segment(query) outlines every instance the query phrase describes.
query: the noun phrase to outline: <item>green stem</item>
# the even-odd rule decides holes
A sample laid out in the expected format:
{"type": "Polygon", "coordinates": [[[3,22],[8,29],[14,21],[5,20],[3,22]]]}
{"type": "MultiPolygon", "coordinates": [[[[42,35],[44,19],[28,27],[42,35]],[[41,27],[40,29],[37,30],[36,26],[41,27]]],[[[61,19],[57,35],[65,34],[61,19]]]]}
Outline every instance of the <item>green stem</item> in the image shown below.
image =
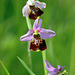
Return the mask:
{"type": "Polygon", "coordinates": [[[46,60],[46,51],[47,50],[43,51],[42,52],[43,63],[45,75],[47,75],[47,70],[46,70],[44,61],[46,60]]]}
{"type": "Polygon", "coordinates": [[[32,64],[31,53],[29,47],[30,49],[30,41],[28,41],[28,53],[29,61],[30,69],[32,69],[32,64]]]}
{"type": "Polygon", "coordinates": [[[1,60],[0,62],[7,74],[7,75],[11,75],[10,74],[2,62],[1,60]]]}
{"type": "Polygon", "coordinates": [[[33,29],[32,28],[31,22],[28,16],[26,18],[27,24],[29,29],[33,29]]]}
{"type": "MultiPolygon", "coordinates": [[[[32,64],[31,53],[29,47],[30,49],[30,43],[28,41],[28,54],[30,67],[32,70],[32,64]]],[[[31,21],[30,20],[28,15],[26,18],[28,28],[31,29],[32,29],[31,21]]]]}

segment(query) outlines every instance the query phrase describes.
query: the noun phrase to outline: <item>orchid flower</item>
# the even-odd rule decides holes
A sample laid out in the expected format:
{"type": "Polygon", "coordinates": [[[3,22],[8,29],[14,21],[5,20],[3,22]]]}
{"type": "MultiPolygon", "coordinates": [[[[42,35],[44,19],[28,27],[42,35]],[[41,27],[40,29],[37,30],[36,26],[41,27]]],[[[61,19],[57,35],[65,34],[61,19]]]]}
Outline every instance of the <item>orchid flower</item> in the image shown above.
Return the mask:
{"type": "Polygon", "coordinates": [[[22,12],[24,17],[30,16],[28,17],[33,20],[37,19],[37,17],[42,15],[44,12],[41,10],[44,8],[46,8],[46,4],[43,2],[32,0],[28,0],[25,6],[23,7],[22,12]]]}
{"type": "Polygon", "coordinates": [[[62,71],[62,69],[66,66],[63,66],[57,65],[57,69],[52,66],[46,59],[45,61],[45,65],[46,69],[50,72],[48,75],[64,75],[62,71]],[[62,73],[61,74],[61,72],[62,72],[62,73]]]}
{"type": "Polygon", "coordinates": [[[55,32],[51,30],[42,28],[41,29],[42,19],[36,19],[33,26],[33,31],[31,28],[28,32],[28,33],[22,36],[21,36],[20,40],[23,41],[30,41],[30,50],[37,51],[39,49],[41,51],[45,50],[47,48],[46,45],[45,39],[51,38],[51,37],[55,36],[55,32]]]}

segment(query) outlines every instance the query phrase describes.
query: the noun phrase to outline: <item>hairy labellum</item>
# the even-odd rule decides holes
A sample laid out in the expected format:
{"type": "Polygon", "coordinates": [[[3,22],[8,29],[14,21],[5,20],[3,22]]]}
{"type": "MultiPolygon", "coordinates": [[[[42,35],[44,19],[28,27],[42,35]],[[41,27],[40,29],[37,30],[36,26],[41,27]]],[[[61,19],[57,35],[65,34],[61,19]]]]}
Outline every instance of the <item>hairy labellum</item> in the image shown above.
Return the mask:
{"type": "Polygon", "coordinates": [[[40,39],[33,38],[32,40],[31,38],[30,45],[30,50],[37,51],[38,50],[42,51],[46,49],[47,48],[46,43],[44,38],[38,38],[40,39]]]}
{"type": "Polygon", "coordinates": [[[40,16],[44,13],[39,7],[35,7],[35,5],[30,6],[32,5],[30,5],[29,18],[33,20],[36,20],[38,16],[40,16]]]}

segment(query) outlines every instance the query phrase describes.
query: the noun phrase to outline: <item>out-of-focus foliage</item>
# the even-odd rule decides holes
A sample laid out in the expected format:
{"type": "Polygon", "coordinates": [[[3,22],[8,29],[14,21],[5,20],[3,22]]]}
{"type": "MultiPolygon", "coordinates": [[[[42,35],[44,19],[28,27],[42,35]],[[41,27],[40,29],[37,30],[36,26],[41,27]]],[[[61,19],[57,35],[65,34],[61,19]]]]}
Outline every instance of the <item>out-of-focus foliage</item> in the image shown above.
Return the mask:
{"type": "MultiPolygon", "coordinates": [[[[46,51],[47,55],[47,59],[55,68],[58,65],[66,66],[65,68],[69,74],[70,75],[74,75],[75,73],[74,69],[75,65],[75,0],[39,0],[45,2],[47,5],[46,9],[42,9],[44,10],[44,14],[42,16],[43,21],[42,26],[43,27],[46,29],[49,29],[47,28],[54,30],[56,32],[56,36],[50,39],[48,39],[46,40],[47,44],[47,49],[46,51]]],[[[29,66],[28,51],[27,52],[28,46],[28,42],[22,42],[19,40],[21,36],[27,32],[28,30],[27,23],[26,25],[26,20],[22,15],[22,9],[24,5],[25,5],[27,0],[0,0],[0,59],[4,64],[10,73],[12,75],[29,75],[28,71],[24,68],[22,64],[18,61],[17,56],[18,56],[23,59],[28,66],[29,66]]],[[[32,50],[31,54],[32,58],[32,68],[33,72],[37,75],[44,75],[43,65],[42,56],[41,52],[33,52],[32,50]]],[[[1,64],[0,65],[0,75],[6,75],[6,73],[3,68],[1,64]]],[[[33,23],[35,21],[32,21],[32,25],[33,23]]]]}

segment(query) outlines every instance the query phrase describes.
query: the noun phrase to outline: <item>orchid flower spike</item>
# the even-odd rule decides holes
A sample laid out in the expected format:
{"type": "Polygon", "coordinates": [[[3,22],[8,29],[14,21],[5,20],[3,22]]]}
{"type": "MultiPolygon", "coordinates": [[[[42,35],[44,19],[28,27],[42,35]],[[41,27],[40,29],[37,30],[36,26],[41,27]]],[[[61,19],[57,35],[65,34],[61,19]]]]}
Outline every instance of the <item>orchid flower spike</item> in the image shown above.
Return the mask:
{"type": "Polygon", "coordinates": [[[28,33],[20,37],[20,40],[23,41],[30,41],[30,50],[37,51],[39,49],[41,51],[45,50],[47,48],[46,45],[45,39],[51,38],[51,37],[55,36],[55,32],[51,30],[42,28],[41,29],[42,19],[36,19],[33,26],[33,31],[31,28],[28,32],[28,33]]]}
{"type": "Polygon", "coordinates": [[[57,69],[52,66],[47,60],[43,61],[45,62],[45,66],[46,68],[50,73],[47,75],[64,75],[65,71],[65,69],[62,73],[62,69],[66,66],[63,66],[57,65],[57,69]]]}
{"type": "Polygon", "coordinates": [[[42,15],[44,12],[41,10],[44,8],[46,8],[46,4],[43,2],[32,0],[28,0],[25,6],[23,7],[22,12],[24,17],[30,16],[28,17],[33,20],[37,19],[37,17],[42,15]]]}

